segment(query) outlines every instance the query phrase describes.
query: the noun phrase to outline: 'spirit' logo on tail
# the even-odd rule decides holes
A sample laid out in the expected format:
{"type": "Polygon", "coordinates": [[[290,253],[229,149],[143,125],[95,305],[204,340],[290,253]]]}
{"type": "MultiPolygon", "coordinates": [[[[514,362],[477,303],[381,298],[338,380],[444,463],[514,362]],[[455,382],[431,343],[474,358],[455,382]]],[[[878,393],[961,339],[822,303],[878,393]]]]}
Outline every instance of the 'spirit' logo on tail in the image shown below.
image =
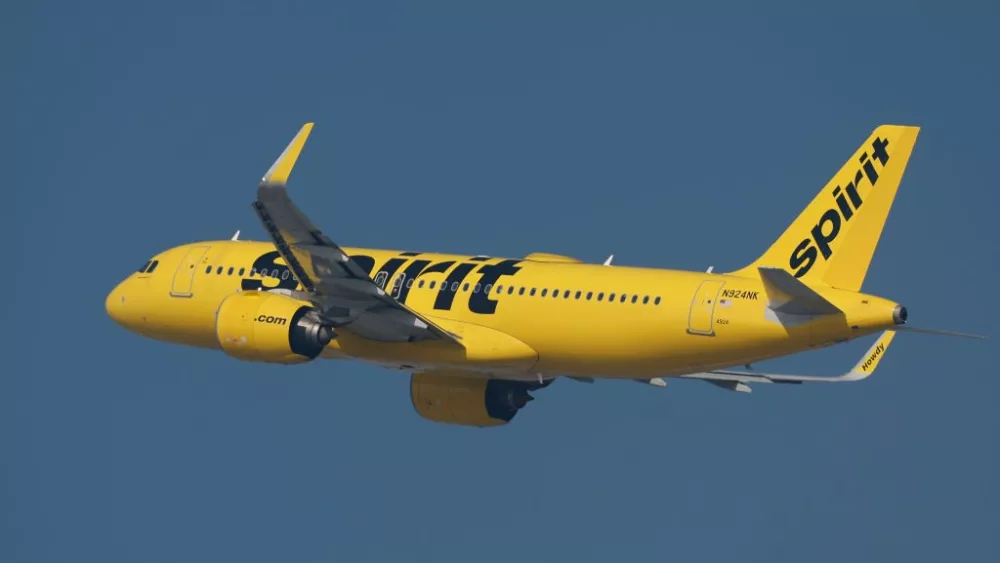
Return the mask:
{"type": "Polygon", "coordinates": [[[831,194],[836,205],[824,212],[815,226],[811,229],[810,238],[803,239],[789,257],[789,265],[796,278],[804,276],[813,266],[821,255],[826,261],[834,254],[831,245],[840,233],[843,223],[850,220],[864,203],[858,191],[861,182],[867,180],[873,188],[879,180],[879,174],[875,164],[877,162],[881,170],[890,159],[887,149],[889,142],[878,137],[871,144],[872,154],[870,160],[868,152],[862,153],[859,159],[859,167],[844,188],[838,184],[831,194]]]}

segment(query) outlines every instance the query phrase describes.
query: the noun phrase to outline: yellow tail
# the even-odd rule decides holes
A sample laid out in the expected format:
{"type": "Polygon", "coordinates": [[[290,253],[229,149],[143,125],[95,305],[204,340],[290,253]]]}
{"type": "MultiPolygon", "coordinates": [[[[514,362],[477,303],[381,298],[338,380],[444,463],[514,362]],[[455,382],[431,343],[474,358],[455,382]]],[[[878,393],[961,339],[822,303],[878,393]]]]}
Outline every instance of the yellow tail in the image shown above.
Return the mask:
{"type": "Polygon", "coordinates": [[[756,261],[732,274],[758,277],[757,267],[783,268],[806,283],[819,283],[842,289],[858,291],[861,287],[917,137],[920,127],[884,125],[877,128],[771,247],[756,261]]]}

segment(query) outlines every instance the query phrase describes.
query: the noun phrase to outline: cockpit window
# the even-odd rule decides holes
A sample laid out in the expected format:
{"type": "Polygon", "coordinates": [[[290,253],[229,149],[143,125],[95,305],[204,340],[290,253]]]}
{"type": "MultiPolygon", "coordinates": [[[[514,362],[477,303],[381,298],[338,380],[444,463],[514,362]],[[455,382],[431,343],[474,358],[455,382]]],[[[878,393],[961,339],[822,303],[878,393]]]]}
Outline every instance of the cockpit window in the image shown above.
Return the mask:
{"type": "Polygon", "coordinates": [[[159,263],[159,260],[150,260],[145,263],[141,268],[137,270],[137,273],[141,273],[150,274],[155,270],[159,263]]]}

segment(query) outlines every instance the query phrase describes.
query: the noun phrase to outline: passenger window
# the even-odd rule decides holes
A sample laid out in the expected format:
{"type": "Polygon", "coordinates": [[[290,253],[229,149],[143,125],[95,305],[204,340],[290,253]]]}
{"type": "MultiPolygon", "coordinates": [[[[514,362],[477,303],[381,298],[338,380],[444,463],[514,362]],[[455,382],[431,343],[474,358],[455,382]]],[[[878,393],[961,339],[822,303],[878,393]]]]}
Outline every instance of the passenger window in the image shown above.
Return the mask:
{"type": "Polygon", "coordinates": [[[159,261],[158,260],[154,260],[151,264],[146,271],[147,274],[151,274],[157,267],[159,263],[159,261]]]}
{"type": "Polygon", "coordinates": [[[558,298],[559,294],[559,290],[558,289],[554,289],[553,292],[553,296],[554,298],[558,298]]]}
{"type": "Polygon", "coordinates": [[[536,289],[532,287],[529,293],[530,296],[534,296],[536,293],[536,289]]]}
{"type": "Polygon", "coordinates": [[[431,289],[434,289],[436,284],[436,281],[431,281],[429,285],[430,290],[431,289]]]}
{"type": "Polygon", "coordinates": [[[256,276],[258,272],[257,272],[256,268],[252,268],[251,271],[251,276],[256,276]]]}
{"type": "Polygon", "coordinates": [[[483,288],[484,293],[489,294],[492,288],[492,284],[488,284],[483,288]]]}
{"type": "Polygon", "coordinates": [[[425,284],[425,282],[424,280],[420,280],[418,284],[419,289],[420,288],[423,288],[425,284]]]}
{"type": "Polygon", "coordinates": [[[481,289],[482,284],[480,283],[475,284],[474,293],[478,293],[482,290],[481,289]]]}
{"type": "Polygon", "coordinates": [[[659,305],[661,301],[661,298],[658,296],[657,296],[654,301],[654,305],[659,305]]]}
{"type": "Polygon", "coordinates": [[[627,295],[626,294],[622,294],[620,298],[620,302],[623,303],[625,303],[627,298],[627,295]]]}
{"type": "Polygon", "coordinates": [[[210,274],[212,270],[212,266],[210,264],[208,267],[207,265],[205,272],[206,274],[210,274]]]}
{"type": "Polygon", "coordinates": [[[229,267],[228,270],[227,275],[232,276],[234,272],[234,267],[229,267]]]}
{"type": "Polygon", "coordinates": [[[568,299],[570,296],[571,291],[569,290],[565,290],[563,295],[564,299],[568,299]]]}
{"type": "Polygon", "coordinates": [[[614,293],[610,293],[608,298],[609,302],[614,302],[616,294],[614,293]]]}
{"type": "Polygon", "coordinates": [[[413,282],[413,278],[408,278],[406,283],[406,287],[408,288],[412,288],[413,282]]]}
{"type": "Polygon", "coordinates": [[[453,292],[457,292],[459,286],[459,282],[453,282],[451,286],[451,291],[453,292]]]}
{"type": "Polygon", "coordinates": [[[238,272],[238,274],[241,278],[243,276],[245,272],[245,268],[240,268],[238,272]]]}
{"type": "Polygon", "coordinates": [[[649,303],[649,296],[645,296],[642,301],[644,305],[649,303]]]}
{"type": "Polygon", "coordinates": [[[603,301],[604,295],[603,291],[602,293],[601,291],[598,295],[597,300],[600,301],[598,302],[603,301]]]}
{"type": "Polygon", "coordinates": [[[284,270],[281,275],[281,279],[283,280],[287,280],[289,276],[289,272],[288,270],[284,270]]]}
{"type": "Polygon", "coordinates": [[[518,295],[521,296],[523,296],[525,292],[526,288],[525,287],[521,287],[518,291],[518,295]]]}
{"type": "Polygon", "coordinates": [[[469,283],[465,283],[463,287],[463,292],[468,292],[470,287],[470,285],[469,283]]]}
{"type": "Polygon", "coordinates": [[[547,288],[543,288],[541,292],[541,297],[546,297],[547,295],[547,288]]]}
{"type": "Polygon", "coordinates": [[[633,295],[631,299],[631,303],[634,304],[637,302],[638,297],[637,295],[633,295]]]}
{"type": "MultiPolygon", "coordinates": [[[[271,270],[271,277],[275,279],[279,279],[279,270],[276,268],[271,270]]],[[[287,270],[285,273],[286,273],[287,276],[287,270]]]]}
{"type": "Polygon", "coordinates": [[[223,270],[223,267],[221,266],[219,266],[216,271],[217,275],[221,275],[223,270]]]}
{"type": "Polygon", "coordinates": [[[580,291],[576,291],[575,298],[576,300],[580,299],[582,292],[580,291]]]}
{"type": "Polygon", "coordinates": [[[497,285],[496,288],[496,290],[498,294],[502,292],[503,290],[503,286],[501,285],[497,285]]]}

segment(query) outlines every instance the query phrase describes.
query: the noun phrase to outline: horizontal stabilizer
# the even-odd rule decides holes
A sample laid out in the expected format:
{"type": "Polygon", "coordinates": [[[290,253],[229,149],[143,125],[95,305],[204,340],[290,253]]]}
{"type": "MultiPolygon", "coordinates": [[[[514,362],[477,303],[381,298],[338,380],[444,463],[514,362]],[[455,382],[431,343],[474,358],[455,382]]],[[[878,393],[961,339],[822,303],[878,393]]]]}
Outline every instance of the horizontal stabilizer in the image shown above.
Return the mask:
{"type": "Polygon", "coordinates": [[[765,267],[758,268],[769,300],[768,307],[776,312],[794,315],[821,315],[836,314],[842,311],[784,269],[765,267]]]}

